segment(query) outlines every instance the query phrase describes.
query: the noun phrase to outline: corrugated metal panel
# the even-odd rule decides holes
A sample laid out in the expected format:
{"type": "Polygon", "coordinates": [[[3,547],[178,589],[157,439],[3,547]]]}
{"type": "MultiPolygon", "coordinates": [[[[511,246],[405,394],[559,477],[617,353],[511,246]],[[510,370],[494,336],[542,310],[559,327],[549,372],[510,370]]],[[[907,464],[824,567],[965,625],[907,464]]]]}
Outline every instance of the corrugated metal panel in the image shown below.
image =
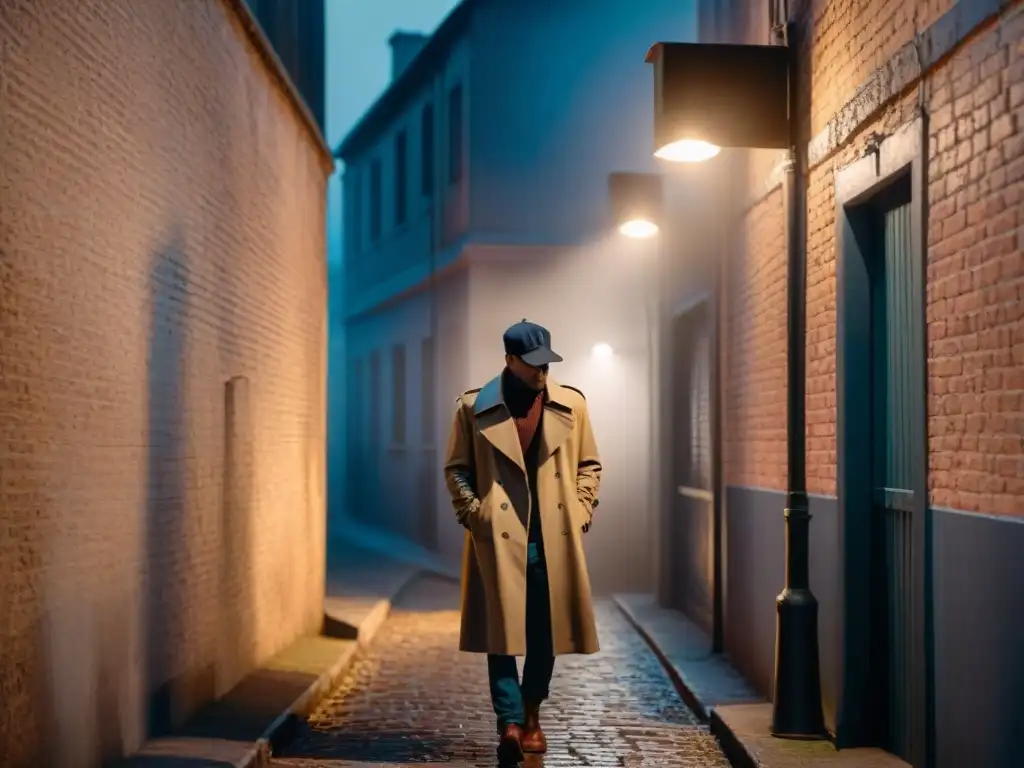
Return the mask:
{"type": "Polygon", "coordinates": [[[912,420],[914,377],[918,362],[910,347],[914,297],[921,289],[915,282],[912,266],[911,207],[909,202],[881,212],[879,250],[872,295],[874,444],[875,458],[875,511],[881,517],[879,542],[884,549],[887,635],[888,738],[890,751],[907,760],[911,751],[913,684],[912,670],[913,562],[913,459],[914,453],[912,420]]]}

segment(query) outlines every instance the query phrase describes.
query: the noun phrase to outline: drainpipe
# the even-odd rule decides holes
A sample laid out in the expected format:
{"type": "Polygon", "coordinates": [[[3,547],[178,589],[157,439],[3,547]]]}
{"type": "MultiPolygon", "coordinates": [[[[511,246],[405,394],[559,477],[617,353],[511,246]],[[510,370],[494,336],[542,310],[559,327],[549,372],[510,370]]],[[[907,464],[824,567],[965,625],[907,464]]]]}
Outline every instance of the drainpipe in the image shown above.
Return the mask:
{"type": "Polygon", "coordinates": [[[806,489],[805,436],[806,306],[806,245],[803,228],[806,205],[806,168],[799,146],[799,123],[795,26],[784,18],[776,30],[776,43],[788,45],[790,52],[790,152],[786,162],[783,188],[786,211],[787,272],[788,293],[787,298],[787,456],[788,472],[785,517],[786,563],[784,588],[777,600],[777,631],[775,651],[775,681],[771,734],[779,738],[817,740],[826,738],[821,701],[818,636],[818,602],[811,591],[809,581],[809,504],[806,489]]]}

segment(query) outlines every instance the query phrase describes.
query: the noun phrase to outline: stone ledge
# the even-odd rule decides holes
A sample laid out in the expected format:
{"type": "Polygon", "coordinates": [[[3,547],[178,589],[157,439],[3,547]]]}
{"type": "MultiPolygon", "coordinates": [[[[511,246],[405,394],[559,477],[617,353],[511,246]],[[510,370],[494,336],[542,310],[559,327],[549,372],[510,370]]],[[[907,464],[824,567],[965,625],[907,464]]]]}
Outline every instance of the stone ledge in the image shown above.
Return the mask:
{"type": "Polygon", "coordinates": [[[373,599],[365,594],[328,596],[325,602],[324,635],[301,638],[244,679],[222,698],[204,707],[179,733],[147,742],[137,753],[108,767],[125,768],[259,768],[268,764],[272,752],[291,737],[299,720],[311,714],[349,668],[359,648],[370,644],[387,618],[398,595],[420,572],[416,567],[401,567],[383,575],[378,573],[375,583],[384,593],[373,599]]]}
{"type": "Polygon", "coordinates": [[[908,764],[891,754],[876,748],[861,748],[838,750],[828,741],[803,741],[774,738],[769,733],[772,714],[772,704],[764,703],[717,706],[711,712],[711,731],[719,740],[726,755],[735,768],[911,768],[908,764]]]}

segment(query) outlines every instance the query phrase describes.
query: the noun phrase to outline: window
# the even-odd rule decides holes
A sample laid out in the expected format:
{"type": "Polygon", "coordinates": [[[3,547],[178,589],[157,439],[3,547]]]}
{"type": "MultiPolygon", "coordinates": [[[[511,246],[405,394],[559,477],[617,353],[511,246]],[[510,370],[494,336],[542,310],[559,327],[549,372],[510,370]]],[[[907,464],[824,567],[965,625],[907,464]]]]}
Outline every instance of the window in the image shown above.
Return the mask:
{"type": "Polygon", "coordinates": [[[360,498],[358,479],[364,476],[363,467],[366,446],[364,442],[366,437],[365,422],[366,414],[362,406],[365,390],[365,384],[363,380],[363,366],[361,360],[349,360],[348,389],[346,394],[347,418],[347,497],[350,510],[358,510],[360,498]]]}
{"type": "Polygon", "coordinates": [[[428,104],[424,107],[421,117],[421,193],[425,196],[433,195],[434,177],[434,110],[432,104],[428,104]]]}
{"type": "Polygon", "coordinates": [[[448,122],[449,134],[449,182],[453,184],[460,182],[463,174],[464,136],[463,94],[461,85],[457,85],[449,92],[449,118],[448,122]]]}
{"type": "Polygon", "coordinates": [[[433,446],[435,441],[435,393],[436,389],[435,380],[434,338],[428,337],[421,341],[421,438],[424,446],[433,446]]]}
{"type": "MultiPolygon", "coordinates": [[[[368,430],[368,444],[371,450],[371,461],[376,461],[376,454],[374,453],[380,444],[382,436],[381,431],[381,356],[379,350],[373,350],[370,355],[369,366],[369,394],[370,408],[368,430]]],[[[374,465],[371,470],[377,471],[374,465]]]]}
{"type": "Polygon", "coordinates": [[[350,249],[353,254],[358,254],[362,246],[363,206],[363,191],[361,181],[361,176],[358,170],[353,169],[349,192],[351,201],[350,220],[348,224],[350,249]]]}
{"type": "Polygon", "coordinates": [[[404,224],[407,218],[408,185],[407,180],[408,175],[407,160],[407,132],[403,129],[396,134],[395,143],[395,221],[396,225],[404,224]]]}
{"type": "Polygon", "coordinates": [[[393,399],[392,410],[392,444],[397,445],[404,445],[406,441],[406,358],[404,345],[399,344],[392,347],[392,395],[393,399]]]}
{"type": "Polygon", "coordinates": [[[380,159],[374,159],[371,164],[370,185],[370,238],[373,243],[379,242],[382,232],[382,171],[380,159]]]}

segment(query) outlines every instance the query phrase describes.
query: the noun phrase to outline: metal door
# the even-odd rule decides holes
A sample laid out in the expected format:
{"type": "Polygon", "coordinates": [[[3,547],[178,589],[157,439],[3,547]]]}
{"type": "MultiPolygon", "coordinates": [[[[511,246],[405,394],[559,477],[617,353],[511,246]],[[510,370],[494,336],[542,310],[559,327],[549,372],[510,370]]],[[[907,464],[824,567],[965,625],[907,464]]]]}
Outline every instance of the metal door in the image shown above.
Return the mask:
{"type": "Polygon", "coordinates": [[[676,491],[670,511],[667,529],[671,538],[668,552],[671,577],[670,594],[673,607],[682,611],[710,634],[713,629],[712,589],[713,547],[713,500],[711,469],[711,345],[708,301],[702,301],[673,320],[672,401],[672,481],[676,491]]]}
{"type": "Polygon", "coordinates": [[[875,249],[869,267],[871,288],[870,311],[871,374],[872,550],[873,631],[871,661],[879,741],[898,757],[911,762],[914,749],[915,709],[920,705],[914,689],[920,684],[915,656],[919,652],[914,616],[922,610],[925,597],[916,576],[925,543],[913,516],[924,513],[914,496],[925,491],[917,487],[916,460],[921,446],[916,445],[914,415],[923,395],[918,385],[922,363],[913,345],[921,287],[913,267],[912,209],[908,189],[901,185],[878,198],[874,206],[875,249]]]}

